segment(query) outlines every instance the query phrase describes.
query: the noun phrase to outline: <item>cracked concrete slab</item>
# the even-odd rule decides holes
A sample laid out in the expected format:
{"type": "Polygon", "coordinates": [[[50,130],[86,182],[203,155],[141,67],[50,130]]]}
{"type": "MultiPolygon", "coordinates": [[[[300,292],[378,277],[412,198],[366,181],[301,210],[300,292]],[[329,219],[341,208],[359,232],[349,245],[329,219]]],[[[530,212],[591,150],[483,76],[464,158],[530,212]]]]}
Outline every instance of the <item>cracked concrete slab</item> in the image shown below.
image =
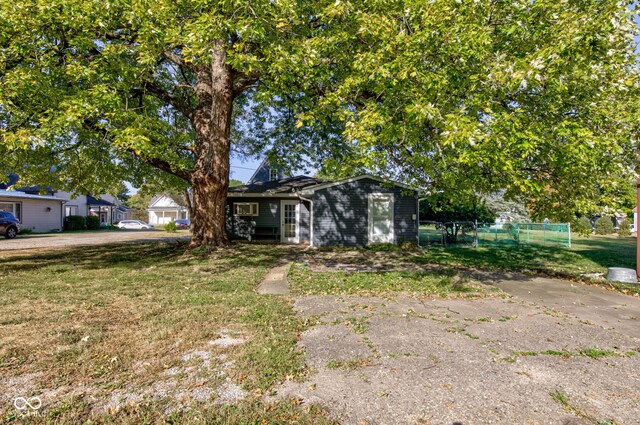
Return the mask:
{"type": "Polygon", "coordinates": [[[465,424],[488,423],[575,424],[612,420],[620,424],[640,424],[640,340],[633,335],[586,320],[573,314],[516,298],[421,300],[398,295],[391,298],[347,296],[310,296],[295,300],[295,309],[305,317],[318,317],[319,323],[303,334],[300,343],[311,371],[310,380],[302,383],[288,382],[277,388],[277,397],[293,397],[325,406],[336,419],[345,424],[465,424]],[[566,405],[557,401],[558,396],[567,401],[566,405]]]}

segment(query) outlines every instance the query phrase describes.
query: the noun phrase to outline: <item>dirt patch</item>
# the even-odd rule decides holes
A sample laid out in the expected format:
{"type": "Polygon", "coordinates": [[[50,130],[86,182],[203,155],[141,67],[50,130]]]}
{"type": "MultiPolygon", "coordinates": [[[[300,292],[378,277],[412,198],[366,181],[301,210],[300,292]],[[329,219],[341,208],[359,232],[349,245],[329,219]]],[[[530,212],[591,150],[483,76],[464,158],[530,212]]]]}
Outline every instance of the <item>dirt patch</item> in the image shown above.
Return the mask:
{"type": "Polygon", "coordinates": [[[308,366],[317,373],[306,383],[287,382],[277,389],[278,397],[292,397],[327,407],[334,417],[344,423],[570,423],[593,423],[610,419],[622,424],[638,423],[640,406],[634,401],[640,399],[640,341],[632,336],[584,322],[580,318],[531,303],[513,299],[451,300],[418,300],[400,295],[394,298],[346,296],[315,296],[296,300],[296,310],[305,317],[320,316],[319,324],[303,334],[300,344],[306,351],[308,366]]]}
{"type": "Polygon", "coordinates": [[[36,395],[42,400],[42,412],[71,397],[80,396],[92,402],[92,410],[96,413],[108,412],[113,413],[128,405],[136,405],[146,401],[163,400],[170,401],[165,413],[169,413],[178,409],[186,407],[195,402],[211,401],[215,404],[231,404],[242,400],[247,396],[247,392],[234,382],[226,373],[235,363],[224,353],[219,353],[220,349],[242,344],[246,341],[236,332],[225,330],[219,333],[219,338],[209,341],[207,345],[199,349],[190,350],[182,354],[177,365],[165,368],[150,379],[148,368],[152,367],[152,362],[140,362],[133,368],[137,374],[145,375],[150,385],[132,385],[114,390],[109,393],[96,387],[77,385],[54,388],[40,388],[39,383],[40,374],[31,373],[10,377],[4,377],[0,382],[0,401],[7,404],[12,403],[15,398],[36,395]],[[239,336],[232,338],[231,334],[239,336]]]}

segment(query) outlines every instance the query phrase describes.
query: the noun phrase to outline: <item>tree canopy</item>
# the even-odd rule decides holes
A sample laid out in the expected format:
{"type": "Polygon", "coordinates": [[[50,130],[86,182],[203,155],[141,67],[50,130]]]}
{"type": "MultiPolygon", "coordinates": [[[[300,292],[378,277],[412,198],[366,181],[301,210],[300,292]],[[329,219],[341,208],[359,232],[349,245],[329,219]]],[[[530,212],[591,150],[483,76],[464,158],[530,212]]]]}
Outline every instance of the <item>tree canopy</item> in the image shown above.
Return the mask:
{"type": "Polygon", "coordinates": [[[138,187],[148,180],[167,179],[193,188],[194,245],[225,243],[224,208],[229,180],[229,156],[268,153],[272,159],[294,169],[310,163],[324,173],[341,176],[367,171],[437,190],[458,191],[462,196],[504,188],[510,196],[526,196],[539,211],[573,211],[601,201],[602,192],[635,174],[638,127],[638,70],[633,37],[637,32],[629,2],[592,0],[495,1],[417,0],[248,1],[231,0],[19,0],[0,3],[0,171],[15,171],[32,183],[55,184],[69,190],[97,193],[108,191],[124,179],[138,187]]]}

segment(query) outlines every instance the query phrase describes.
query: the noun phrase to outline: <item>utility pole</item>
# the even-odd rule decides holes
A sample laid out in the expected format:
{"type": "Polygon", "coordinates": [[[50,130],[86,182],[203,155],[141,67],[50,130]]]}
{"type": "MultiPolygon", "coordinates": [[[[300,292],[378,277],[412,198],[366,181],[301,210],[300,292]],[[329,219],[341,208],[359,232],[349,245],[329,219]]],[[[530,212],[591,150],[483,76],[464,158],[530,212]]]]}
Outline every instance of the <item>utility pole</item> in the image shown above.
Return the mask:
{"type": "MultiPolygon", "coordinates": [[[[636,237],[637,240],[636,245],[636,272],[639,277],[640,275],[640,232],[638,231],[639,223],[635,223],[636,237]]],[[[640,214],[640,175],[637,179],[637,199],[636,208],[637,214],[640,214]]],[[[640,218],[638,220],[640,223],[640,218]]]]}

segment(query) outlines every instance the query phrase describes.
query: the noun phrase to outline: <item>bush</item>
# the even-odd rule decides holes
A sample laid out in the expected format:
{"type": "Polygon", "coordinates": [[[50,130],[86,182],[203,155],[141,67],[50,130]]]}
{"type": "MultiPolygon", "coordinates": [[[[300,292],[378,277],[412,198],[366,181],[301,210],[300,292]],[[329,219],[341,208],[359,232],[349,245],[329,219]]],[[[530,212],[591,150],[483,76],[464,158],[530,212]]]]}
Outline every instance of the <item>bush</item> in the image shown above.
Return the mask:
{"type": "Polygon", "coordinates": [[[606,216],[601,216],[596,222],[596,226],[595,230],[596,234],[601,235],[608,235],[614,233],[614,228],[613,223],[610,217],[606,216]]]}
{"type": "Polygon", "coordinates": [[[33,230],[30,228],[22,228],[19,232],[18,234],[21,235],[28,235],[33,233],[33,230]]]}
{"type": "Polygon", "coordinates": [[[581,217],[576,221],[572,225],[574,231],[581,236],[588,238],[593,233],[593,229],[590,220],[586,217],[581,217]]]}
{"type": "Polygon", "coordinates": [[[99,230],[100,228],[100,221],[99,217],[95,216],[87,216],[86,219],[86,228],[89,230],[99,230]]]}
{"type": "Polygon", "coordinates": [[[173,220],[172,219],[169,223],[165,224],[164,229],[164,230],[168,232],[173,233],[177,231],[177,226],[173,220]]]}
{"type": "Polygon", "coordinates": [[[619,224],[618,233],[618,237],[622,238],[623,237],[627,237],[631,235],[631,226],[628,220],[629,219],[624,218],[619,224]]]}
{"type": "Polygon", "coordinates": [[[68,231],[87,230],[87,225],[86,218],[83,216],[73,215],[65,217],[64,224],[64,230],[68,231]]]}

